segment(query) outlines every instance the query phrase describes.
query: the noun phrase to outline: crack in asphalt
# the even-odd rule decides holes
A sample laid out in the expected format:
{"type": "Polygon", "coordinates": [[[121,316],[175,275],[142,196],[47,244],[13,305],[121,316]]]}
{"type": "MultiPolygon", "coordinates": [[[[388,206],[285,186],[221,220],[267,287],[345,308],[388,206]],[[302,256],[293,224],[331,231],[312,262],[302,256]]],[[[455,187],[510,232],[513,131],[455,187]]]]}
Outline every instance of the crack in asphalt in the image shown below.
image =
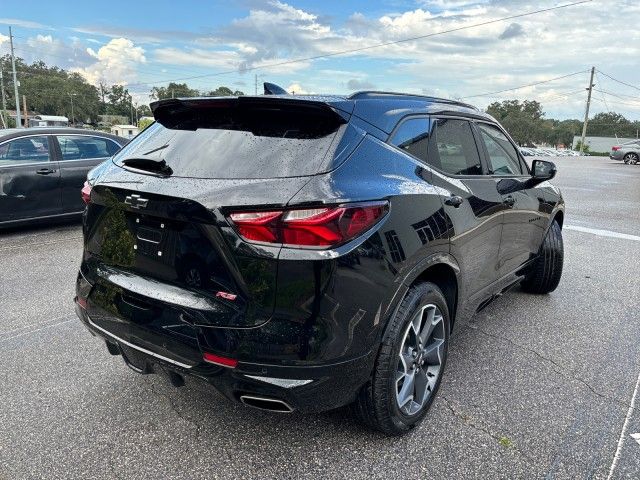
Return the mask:
{"type": "Polygon", "coordinates": [[[501,341],[506,342],[515,347],[533,354],[539,358],[550,363],[558,368],[556,369],[552,368],[553,371],[566,378],[577,381],[584,386],[595,395],[603,399],[628,408],[629,405],[621,401],[598,392],[594,387],[585,380],[577,376],[563,366],[552,359],[541,354],[537,351],[516,342],[506,337],[490,333],[478,327],[476,322],[469,322],[468,327],[484,335],[501,341]]]}
{"type": "MultiPolygon", "coordinates": [[[[469,414],[462,411],[458,405],[444,395],[440,394],[439,396],[445,403],[447,407],[454,417],[461,421],[465,425],[494,439],[499,445],[504,437],[494,432],[487,426],[482,425],[469,414]]],[[[531,466],[539,466],[541,462],[537,462],[532,458],[521,450],[513,443],[504,449],[510,450],[516,453],[520,456],[531,466]]]]}
{"type": "Polygon", "coordinates": [[[169,394],[159,391],[156,386],[153,382],[149,382],[150,389],[153,393],[158,395],[167,399],[170,409],[182,420],[195,427],[196,431],[196,435],[195,439],[200,438],[203,426],[198,423],[191,418],[185,416],[183,412],[178,409],[174,401],[169,394]]]}

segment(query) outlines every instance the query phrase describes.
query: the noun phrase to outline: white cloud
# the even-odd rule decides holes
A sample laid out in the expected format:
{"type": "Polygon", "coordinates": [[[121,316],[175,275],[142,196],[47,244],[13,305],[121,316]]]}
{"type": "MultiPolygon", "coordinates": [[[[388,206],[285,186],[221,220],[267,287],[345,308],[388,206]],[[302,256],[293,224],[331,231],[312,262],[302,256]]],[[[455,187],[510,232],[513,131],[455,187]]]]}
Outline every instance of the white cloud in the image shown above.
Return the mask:
{"type": "Polygon", "coordinates": [[[291,83],[285,90],[290,93],[293,94],[299,95],[303,95],[311,93],[311,92],[302,86],[298,83],[291,83]]]}
{"type": "Polygon", "coordinates": [[[43,29],[50,30],[54,29],[50,27],[37,22],[26,20],[11,18],[0,18],[0,24],[9,25],[13,27],[17,27],[29,29],[36,29],[43,30],[43,29]]]}
{"type": "Polygon", "coordinates": [[[137,66],[146,63],[145,51],[142,47],[134,45],[131,40],[124,38],[116,38],[111,40],[96,51],[90,47],[86,49],[87,53],[93,58],[93,63],[85,67],[73,69],[85,77],[90,83],[97,84],[103,81],[109,84],[127,84],[137,79],[137,66]]]}

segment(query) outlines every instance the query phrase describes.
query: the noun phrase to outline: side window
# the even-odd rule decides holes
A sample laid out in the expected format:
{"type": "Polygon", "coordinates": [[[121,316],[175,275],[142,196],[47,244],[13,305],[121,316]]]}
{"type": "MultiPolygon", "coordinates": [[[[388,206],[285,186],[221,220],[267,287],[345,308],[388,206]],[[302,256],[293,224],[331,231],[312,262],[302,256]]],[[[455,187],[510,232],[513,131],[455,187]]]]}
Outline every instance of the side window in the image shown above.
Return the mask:
{"type": "Polygon", "coordinates": [[[483,123],[478,123],[478,130],[488,152],[491,169],[494,175],[518,175],[522,174],[522,167],[515,148],[504,134],[495,126],[483,123]]]}
{"type": "Polygon", "coordinates": [[[0,145],[0,165],[9,165],[23,163],[48,162],[50,158],[49,153],[49,145],[47,136],[29,136],[31,137],[20,138],[9,141],[0,145]]]}
{"type": "Polygon", "coordinates": [[[440,118],[434,121],[428,153],[427,162],[434,167],[446,173],[453,175],[483,175],[482,168],[477,148],[469,122],[465,120],[440,118]]]}
{"type": "Polygon", "coordinates": [[[425,117],[419,118],[411,118],[402,122],[393,135],[391,139],[390,143],[413,156],[424,161],[427,159],[427,148],[429,136],[429,120],[425,117]]]}
{"type": "Polygon", "coordinates": [[[77,160],[99,158],[109,157],[117,151],[118,147],[110,140],[102,137],[80,136],[71,136],[61,135],[56,137],[59,144],[62,156],[62,160],[77,160]]]}

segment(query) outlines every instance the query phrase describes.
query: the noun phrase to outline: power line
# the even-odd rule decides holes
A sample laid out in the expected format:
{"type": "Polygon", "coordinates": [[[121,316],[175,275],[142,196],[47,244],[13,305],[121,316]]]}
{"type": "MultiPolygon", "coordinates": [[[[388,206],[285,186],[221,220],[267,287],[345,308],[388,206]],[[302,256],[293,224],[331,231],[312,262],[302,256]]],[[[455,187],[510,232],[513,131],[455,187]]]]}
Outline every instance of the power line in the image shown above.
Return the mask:
{"type": "MultiPolygon", "coordinates": [[[[622,96],[606,91],[597,89],[593,89],[603,94],[609,95],[628,102],[628,100],[622,96]]],[[[639,103],[636,105],[640,106],[640,98],[635,97],[637,98],[636,99],[639,103]]]]}
{"type": "Polygon", "coordinates": [[[472,96],[461,97],[461,99],[464,99],[480,97],[489,96],[512,91],[517,90],[528,87],[535,86],[547,83],[566,78],[580,74],[588,72],[590,70],[582,70],[580,71],[542,81],[532,83],[515,87],[497,91],[480,94],[470,95],[472,96]]]}
{"type": "Polygon", "coordinates": [[[617,79],[611,76],[600,70],[598,70],[599,72],[600,73],[605,76],[616,82],[621,84],[635,89],[640,91],[640,87],[633,85],[617,79]]]}
{"type": "MultiPolygon", "coordinates": [[[[608,105],[605,97],[603,93],[605,93],[602,91],[597,89],[593,89],[600,93],[603,101],[608,112],[611,112],[611,110],[608,105]]],[[[596,70],[596,75],[597,81],[599,84],[601,83],[600,78],[596,70]]]]}
{"type": "MultiPolygon", "coordinates": [[[[570,3],[556,6],[504,17],[427,34],[361,47],[307,57],[244,68],[243,72],[280,66],[326,58],[365,51],[377,48],[399,44],[433,37],[441,35],[498,23],[514,19],[557,10],[592,2],[592,0],[580,0],[570,3]]],[[[190,80],[225,75],[235,73],[239,73],[237,69],[232,70],[163,80],[152,82],[137,82],[128,84],[129,87],[141,85],[145,85],[149,86],[169,82],[190,80]]],[[[547,82],[547,81],[532,84],[531,86],[547,82]]],[[[583,72],[577,72],[568,76],[574,75],[583,72]]],[[[523,88],[528,85],[516,88],[516,89],[523,88]]],[[[486,94],[475,96],[486,96],[486,94]]],[[[464,98],[474,98],[473,97],[462,97],[464,98]]],[[[501,91],[493,93],[503,93],[501,91]]],[[[504,90],[509,91],[514,89],[504,90]]]]}
{"type": "MultiPolygon", "coordinates": [[[[412,37],[393,41],[385,42],[368,46],[355,48],[307,57],[244,68],[243,72],[280,66],[326,58],[352,53],[355,53],[382,47],[394,45],[437,36],[464,30],[502,22],[514,19],[552,11],[591,2],[593,0],[581,0],[575,2],[509,16],[437,32],[412,37]]],[[[224,75],[239,72],[236,68],[233,70],[173,79],[160,82],[140,82],[134,85],[154,85],[158,83],[163,83],[167,81],[180,81],[224,75]]]]}
{"type": "MultiPolygon", "coordinates": [[[[610,104],[615,105],[630,107],[632,107],[635,109],[640,109],[640,104],[627,103],[623,102],[613,101],[609,101],[610,104]]],[[[596,100],[604,103],[602,100],[595,98],[594,99],[596,100]]]]}

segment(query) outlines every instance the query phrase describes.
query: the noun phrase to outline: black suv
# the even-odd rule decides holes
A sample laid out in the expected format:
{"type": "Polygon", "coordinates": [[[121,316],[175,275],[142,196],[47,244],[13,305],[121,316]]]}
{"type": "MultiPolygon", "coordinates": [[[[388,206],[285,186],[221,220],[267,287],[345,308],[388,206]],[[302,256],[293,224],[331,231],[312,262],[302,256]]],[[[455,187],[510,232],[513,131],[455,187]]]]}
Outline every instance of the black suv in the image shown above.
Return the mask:
{"type": "Polygon", "coordinates": [[[84,253],[77,281],[76,313],[92,333],[105,339],[109,351],[139,373],[164,373],[178,387],[189,374],[211,383],[230,399],[271,411],[324,411],[352,403],[354,412],[369,425],[391,434],[405,433],[424,417],[437,392],[445,366],[451,327],[518,282],[530,293],[552,292],[561,278],[563,254],[561,231],[565,210],[559,190],[546,181],[556,174],[553,163],[535,160],[530,170],[510,137],[493,118],[468,105],[436,98],[380,92],[361,92],[348,96],[264,96],[162,100],[151,105],[156,121],[94,172],[85,187],[84,253]]]}

